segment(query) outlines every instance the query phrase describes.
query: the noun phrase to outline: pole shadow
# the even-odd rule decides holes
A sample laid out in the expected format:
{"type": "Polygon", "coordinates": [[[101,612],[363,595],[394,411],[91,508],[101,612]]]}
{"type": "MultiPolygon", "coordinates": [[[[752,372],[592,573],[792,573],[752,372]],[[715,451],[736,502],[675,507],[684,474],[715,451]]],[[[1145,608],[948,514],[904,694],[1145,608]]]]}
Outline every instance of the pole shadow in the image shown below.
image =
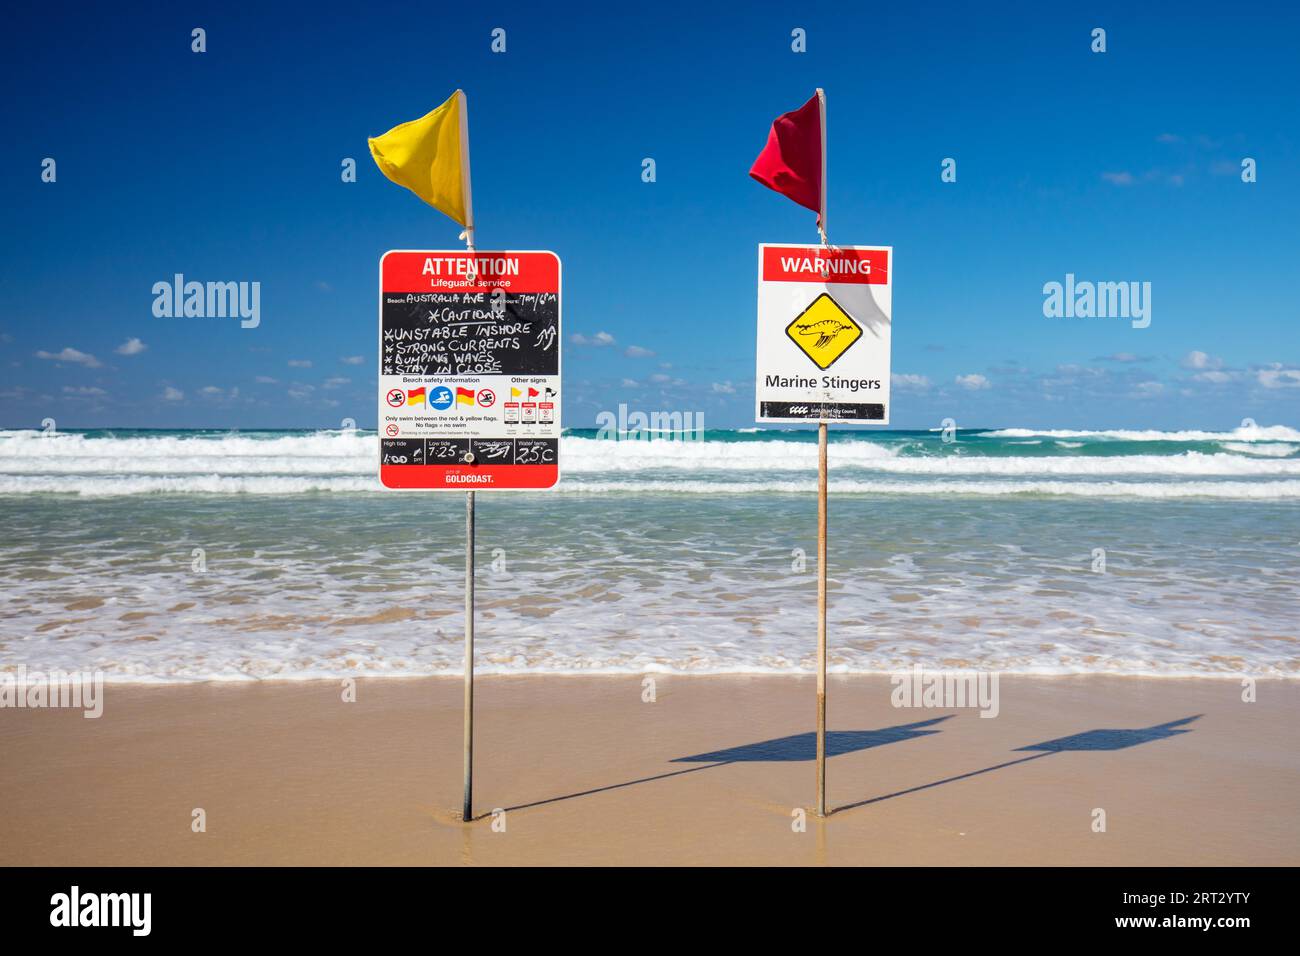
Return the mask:
{"type": "Polygon", "coordinates": [[[1032,752],[1030,756],[1013,759],[984,768],[852,803],[832,810],[832,815],[971,778],[1059,753],[1076,752],[1116,751],[1191,732],[1180,727],[1200,718],[1204,714],[1198,714],[1146,728],[1120,729],[1097,729],[1018,748],[1013,752],[1032,752]]]}

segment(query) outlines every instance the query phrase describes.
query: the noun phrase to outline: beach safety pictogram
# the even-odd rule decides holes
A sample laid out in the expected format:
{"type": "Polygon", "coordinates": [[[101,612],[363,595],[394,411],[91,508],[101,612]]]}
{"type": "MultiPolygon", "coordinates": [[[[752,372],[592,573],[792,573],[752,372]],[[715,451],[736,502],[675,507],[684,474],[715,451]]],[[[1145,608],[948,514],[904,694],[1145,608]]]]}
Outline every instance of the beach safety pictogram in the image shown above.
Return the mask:
{"type": "Polygon", "coordinates": [[[848,350],[862,335],[862,327],[828,294],[823,292],[785,328],[786,333],[798,348],[821,370],[826,370],[848,350]]]}

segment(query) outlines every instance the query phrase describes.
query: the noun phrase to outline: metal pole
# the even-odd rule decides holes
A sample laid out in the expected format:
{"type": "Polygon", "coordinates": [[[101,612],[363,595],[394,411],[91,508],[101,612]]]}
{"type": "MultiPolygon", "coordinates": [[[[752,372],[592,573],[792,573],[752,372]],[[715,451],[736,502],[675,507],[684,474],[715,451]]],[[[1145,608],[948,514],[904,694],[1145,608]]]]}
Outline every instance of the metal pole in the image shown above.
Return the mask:
{"type": "Polygon", "coordinates": [[[819,469],[818,486],[818,643],[817,712],[816,760],[817,764],[817,812],[820,817],[826,816],[826,698],[827,642],[826,610],[827,602],[827,550],[828,507],[827,488],[828,481],[827,466],[828,425],[824,421],[819,423],[818,444],[819,469]]]}
{"type": "Polygon", "coordinates": [[[466,553],[465,576],[465,658],[464,681],[464,763],[463,822],[469,822],[472,818],[473,725],[474,627],[474,557],[475,535],[475,491],[467,491],[466,496],[466,553]]]}
{"type": "MultiPolygon", "coordinates": [[[[464,752],[463,822],[470,822],[472,818],[473,727],[474,613],[475,491],[466,492],[465,638],[464,703],[464,752]]],[[[459,130],[462,188],[465,211],[465,230],[463,234],[469,255],[469,281],[477,282],[477,270],[473,254],[475,250],[475,238],[470,167],[467,98],[459,88],[456,93],[459,98],[459,130]]],[[[466,455],[467,464],[473,462],[473,452],[466,455]]]]}

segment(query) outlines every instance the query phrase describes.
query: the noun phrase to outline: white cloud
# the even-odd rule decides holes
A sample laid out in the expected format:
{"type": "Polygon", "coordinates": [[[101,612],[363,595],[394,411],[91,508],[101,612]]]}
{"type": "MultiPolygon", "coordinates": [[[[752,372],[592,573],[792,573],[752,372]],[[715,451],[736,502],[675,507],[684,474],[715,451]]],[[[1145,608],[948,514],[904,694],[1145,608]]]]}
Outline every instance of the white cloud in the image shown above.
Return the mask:
{"type": "Polygon", "coordinates": [[[341,377],[332,377],[325,380],[322,387],[326,389],[331,389],[340,387],[351,383],[351,378],[341,377]]]}
{"type": "Polygon", "coordinates": [[[42,350],[35,353],[38,358],[59,362],[82,365],[88,368],[97,368],[102,367],[102,363],[92,355],[66,346],[61,352],[53,353],[42,350]]]}
{"type": "Polygon", "coordinates": [[[182,401],[184,398],[184,392],[168,385],[164,390],[161,396],[162,400],[171,402],[182,401]]]}
{"type": "Polygon", "coordinates": [[[146,350],[147,346],[138,337],[130,337],[121,345],[117,347],[114,351],[118,354],[125,356],[134,356],[146,350]]]}
{"type": "Polygon", "coordinates": [[[76,387],[68,386],[63,386],[62,391],[64,394],[88,397],[99,397],[106,396],[107,392],[103,388],[88,386],[80,386],[76,387]]]}
{"type": "Polygon", "coordinates": [[[287,363],[288,367],[295,368],[312,368],[312,361],[303,359],[290,359],[287,363]]]}
{"type": "Polygon", "coordinates": [[[625,351],[625,356],[631,358],[647,358],[654,357],[656,353],[651,350],[635,345],[631,345],[625,351]]]}
{"type": "Polygon", "coordinates": [[[1230,373],[1219,370],[1207,370],[1209,371],[1200,372],[1191,377],[1196,381],[1217,384],[1222,384],[1231,381],[1234,376],[1230,373]]]}
{"type": "Polygon", "coordinates": [[[1133,185],[1134,177],[1129,171],[1120,171],[1118,172],[1106,172],[1102,173],[1102,179],[1114,185],[1123,186],[1133,185]]]}
{"type": "Polygon", "coordinates": [[[638,382],[632,379],[626,378],[621,379],[621,387],[626,388],[639,388],[640,386],[638,382]]]}
{"type": "Polygon", "coordinates": [[[588,337],[580,333],[576,333],[571,336],[571,340],[572,344],[580,346],[589,346],[602,347],[615,345],[616,340],[612,335],[604,331],[599,331],[594,336],[588,337]]]}
{"type": "Polygon", "coordinates": [[[1257,379],[1260,385],[1266,388],[1300,388],[1300,368],[1285,367],[1278,363],[1273,364],[1257,371],[1257,379]]]}
{"type": "Polygon", "coordinates": [[[904,373],[893,373],[891,377],[891,386],[902,390],[914,390],[921,391],[930,388],[931,384],[930,380],[924,375],[904,373]]]}
{"type": "Polygon", "coordinates": [[[688,385],[683,379],[661,372],[649,376],[649,382],[665,387],[679,388],[688,385]]]}
{"type": "Polygon", "coordinates": [[[991,384],[985,376],[977,373],[956,376],[955,380],[957,384],[969,390],[981,390],[990,388],[991,384]]]}
{"type": "Polygon", "coordinates": [[[1223,367],[1222,359],[1209,355],[1202,351],[1194,350],[1187,353],[1181,363],[1184,368],[1195,369],[1218,369],[1223,367]]]}
{"type": "Polygon", "coordinates": [[[735,386],[729,381],[723,382],[713,382],[711,386],[713,392],[720,394],[735,394],[736,390],[735,386]]]}
{"type": "Polygon", "coordinates": [[[339,358],[342,364],[355,366],[363,364],[365,360],[364,356],[356,355],[358,356],[348,356],[339,358]]]}
{"type": "Polygon", "coordinates": [[[279,384],[279,380],[265,375],[260,375],[255,377],[254,381],[259,384],[270,384],[272,385],[279,384]]]}

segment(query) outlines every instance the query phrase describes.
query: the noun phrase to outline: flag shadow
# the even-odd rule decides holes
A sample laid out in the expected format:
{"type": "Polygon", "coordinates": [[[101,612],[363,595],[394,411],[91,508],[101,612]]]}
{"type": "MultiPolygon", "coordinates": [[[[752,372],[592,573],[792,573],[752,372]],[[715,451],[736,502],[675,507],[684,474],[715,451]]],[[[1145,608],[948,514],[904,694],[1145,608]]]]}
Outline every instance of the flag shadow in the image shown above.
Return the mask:
{"type": "MultiPolygon", "coordinates": [[[[698,765],[507,807],[506,811],[523,810],[698,772],[737,763],[807,761],[815,759],[816,734],[810,732],[674,759],[669,763],[694,763],[698,765]]],[[[926,729],[954,716],[946,715],[923,721],[873,730],[853,731],[832,731],[827,733],[827,757],[831,757],[935,734],[941,731],[926,729]]],[[[491,814],[481,814],[474,819],[483,819],[491,814]]]]}
{"type": "Polygon", "coordinates": [[[1097,729],[1053,740],[1021,747],[1016,751],[1039,751],[1047,753],[1070,751],[1114,751],[1191,732],[1179,728],[1200,718],[1202,713],[1150,727],[1137,729],[1097,729]]]}
{"type": "MultiPolygon", "coordinates": [[[[816,736],[813,731],[691,756],[675,758],[672,763],[734,762],[782,762],[815,760],[816,754],[816,736]]],[[[938,733],[938,730],[925,729],[951,718],[952,714],[917,722],[874,730],[848,731],[826,731],[826,754],[828,758],[938,733]]]]}
{"type": "Polygon", "coordinates": [[[978,776],[1059,753],[1078,752],[1116,751],[1191,732],[1180,727],[1200,718],[1202,713],[1146,728],[1118,729],[1097,729],[1017,748],[1014,752],[1033,752],[1028,756],[1009,760],[987,767],[898,791],[866,799],[837,808],[831,812],[836,814],[978,776]]]}

